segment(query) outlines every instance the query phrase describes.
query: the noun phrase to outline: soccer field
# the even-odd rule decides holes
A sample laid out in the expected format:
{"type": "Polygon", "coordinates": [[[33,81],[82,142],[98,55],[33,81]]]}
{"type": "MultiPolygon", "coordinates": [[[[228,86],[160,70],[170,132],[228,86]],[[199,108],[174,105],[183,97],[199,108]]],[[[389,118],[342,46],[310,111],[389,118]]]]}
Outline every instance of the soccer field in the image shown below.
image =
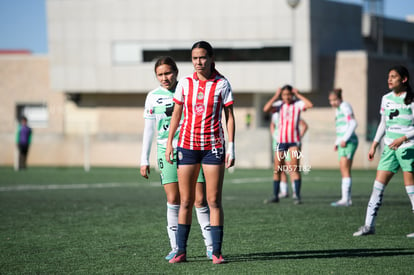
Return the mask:
{"type": "Polygon", "coordinates": [[[23,172],[15,172],[9,167],[1,167],[0,172],[0,274],[7,274],[185,274],[412,274],[414,267],[414,239],[406,238],[406,234],[414,231],[414,215],[402,181],[402,174],[397,174],[386,189],[383,204],[377,219],[376,235],[355,238],[351,235],[364,221],[366,208],[375,175],[373,170],[363,170],[353,171],[353,206],[346,208],[334,208],[329,205],[340,197],[340,172],[335,170],[313,170],[303,176],[302,205],[294,205],[291,198],[282,199],[279,204],[265,205],[262,201],[272,195],[272,170],[236,170],[232,173],[226,173],[223,195],[225,222],[223,253],[228,263],[223,265],[214,265],[206,257],[200,229],[194,216],[187,252],[188,263],[170,264],[163,258],[170,251],[166,228],[166,200],[157,172],[152,171],[150,181],[140,177],[138,169],[126,168],[94,168],[87,174],[80,168],[31,168],[23,172]]]}

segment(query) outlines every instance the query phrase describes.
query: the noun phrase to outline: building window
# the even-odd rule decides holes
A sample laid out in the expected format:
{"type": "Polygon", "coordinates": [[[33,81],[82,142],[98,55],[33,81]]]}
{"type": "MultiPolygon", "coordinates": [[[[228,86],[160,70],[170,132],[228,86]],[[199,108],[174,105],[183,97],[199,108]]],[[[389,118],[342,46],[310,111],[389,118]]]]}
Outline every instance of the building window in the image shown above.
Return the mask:
{"type": "MultiPolygon", "coordinates": [[[[252,48],[215,48],[215,60],[223,62],[234,62],[275,61],[290,61],[290,47],[282,46],[284,47],[274,47],[252,48]]],[[[167,50],[143,50],[143,62],[152,62],[160,56],[170,56],[174,58],[177,62],[189,62],[191,57],[189,49],[171,49],[167,50]]]]}
{"type": "Polygon", "coordinates": [[[131,65],[140,63],[142,60],[142,52],[140,48],[137,44],[138,43],[129,42],[131,43],[125,42],[115,42],[112,46],[112,62],[115,64],[119,64],[126,65],[131,64],[131,65]]]}
{"type": "Polygon", "coordinates": [[[45,104],[35,104],[29,103],[31,104],[18,104],[16,107],[16,119],[20,121],[21,117],[25,116],[28,120],[29,125],[34,128],[46,128],[48,125],[48,121],[49,117],[47,105],[45,104]]]}

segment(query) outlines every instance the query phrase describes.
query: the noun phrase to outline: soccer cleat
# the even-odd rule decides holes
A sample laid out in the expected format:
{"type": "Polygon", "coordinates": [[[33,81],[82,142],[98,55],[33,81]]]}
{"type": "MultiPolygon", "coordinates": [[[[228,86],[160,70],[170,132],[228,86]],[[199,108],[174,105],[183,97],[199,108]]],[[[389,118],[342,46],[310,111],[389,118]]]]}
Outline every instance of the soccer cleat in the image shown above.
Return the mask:
{"type": "Polygon", "coordinates": [[[363,236],[368,235],[375,234],[375,228],[373,227],[367,226],[363,226],[359,228],[358,231],[354,232],[353,235],[354,236],[363,236]]]}
{"type": "Polygon", "coordinates": [[[265,205],[266,204],[277,203],[279,202],[279,198],[277,197],[272,197],[272,198],[264,200],[265,205]]]}
{"type": "Polygon", "coordinates": [[[213,264],[222,264],[226,262],[221,254],[220,257],[217,258],[215,255],[212,255],[212,260],[213,264]]]}
{"type": "Polygon", "coordinates": [[[331,206],[336,207],[347,207],[352,205],[352,201],[348,200],[350,201],[339,200],[335,202],[333,202],[332,201],[331,206]]]}
{"type": "Polygon", "coordinates": [[[296,206],[297,205],[302,204],[302,203],[301,199],[299,199],[296,197],[293,202],[296,206]]]}
{"type": "Polygon", "coordinates": [[[207,258],[211,260],[212,258],[213,260],[213,255],[212,250],[208,250],[207,248],[206,254],[207,258]]]}
{"type": "Polygon", "coordinates": [[[179,263],[188,261],[186,259],[186,253],[183,253],[177,256],[177,254],[175,254],[173,258],[170,261],[169,259],[169,263],[179,263]]]}
{"type": "Polygon", "coordinates": [[[405,235],[409,238],[414,238],[414,233],[410,233],[410,234],[405,235]]]}
{"type": "Polygon", "coordinates": [[[174,250],[171,250],[169,254],[164,258],[169,261],[170,260],[176,255],[177,251],[178,250],[172,249],[174,250]]]}
{"type": "Polygon", "coordinates": [[[285,192],[281,192],[280,194],[279,192],[279,198],[288,198],[289,196],[289,194],[285,192]]]}

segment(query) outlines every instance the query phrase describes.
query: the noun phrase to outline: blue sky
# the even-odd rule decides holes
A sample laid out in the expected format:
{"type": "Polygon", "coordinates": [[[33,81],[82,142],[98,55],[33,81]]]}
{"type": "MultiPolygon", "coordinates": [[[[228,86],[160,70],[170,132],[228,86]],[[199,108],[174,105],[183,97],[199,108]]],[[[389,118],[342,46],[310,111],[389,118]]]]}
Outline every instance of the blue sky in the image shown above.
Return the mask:
{"type": "MultiPolygon", "coordinates": [[[[0,49],[27,49],[35,53],[42,54],[48,52],[47,43],[46,11],[45,0],[0,0],[0,49]]],[[[409,14],[414,15],[414,0],[384,0],[384,10],[387,17],[403,19],[409,14]]],[[[336,1],[360,4],[362,5],[363,0],[338,0],[336,1]]]]}

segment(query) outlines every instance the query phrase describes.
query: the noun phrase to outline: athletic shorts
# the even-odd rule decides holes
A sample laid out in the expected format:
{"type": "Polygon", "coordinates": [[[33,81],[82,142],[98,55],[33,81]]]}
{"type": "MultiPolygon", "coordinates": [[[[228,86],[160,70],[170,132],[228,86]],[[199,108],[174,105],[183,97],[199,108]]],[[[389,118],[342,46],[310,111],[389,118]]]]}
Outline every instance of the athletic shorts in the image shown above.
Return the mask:
{"type": "Polygon", "coordinates": [[[338,156],[338,160],[342,158],[340,157],[345,157],[348,159],[352,160],[358,146],[358,142],[347,142],[345,147],[341,147],[340,145],[337,146],[338,156]]]}
{"type": "MultiPolygon", "coordinates": [[[[272,147],[274,152],[277,153],[278,151],[278,146],[279,144],[274,138],[273,141],[272,147]]],[[[286,161],[290,161],[291,159],[291,158],[290,154],[286,154],[285,156],[284,154],[284,160],[286,161]]],[[[279,151],[281,151],[280,149],[279,147],[279,151]]]]}
{"type": "Polygon", "coordinates": [[[396,150],[392,150],[386,145],[382,154],[380,161],[378,165],[377,170],[386,171],[390,171],[396,174],[398,170],[400,166],[403,172],[413,172],[414,160],[414,147],[400,148],[396,150]]]}
{"type": "Polygon", "coordinates": [[[210,150],[193,150],[185,149],[181,147],[177,147],[178,157],[178,165],[202,164],[219,165],[223,164],[225,161],[225,147],[219,148],[214,148],[210,150]]]}
{"type": "MultiPolygon", "coordinates": [[[[166,161],[165,154],[165,148],[158,148],[157,154],[157,158],[158,166],[160,170],[160,174],[161,182],[162,185],[175,182],[178,182],[177,169],[177,164],[176,151],[174,154],[173,164],[170,164],[170,163],[166,161]]],[[[197,182],[205,182],[204,174],[202,168],[200,168],[200,172],[198,178],[197,177],[197,182]]]]}
{"type": "Polygon", "coordinates": [[[300,142],[296,142],[292,143],[278,143],[276,146],[275,152],[276,151],[280,151],[284,152],[288,151],[290,147],[295,147],[295,146],[299,148],[300,148],[300,142]]]}

